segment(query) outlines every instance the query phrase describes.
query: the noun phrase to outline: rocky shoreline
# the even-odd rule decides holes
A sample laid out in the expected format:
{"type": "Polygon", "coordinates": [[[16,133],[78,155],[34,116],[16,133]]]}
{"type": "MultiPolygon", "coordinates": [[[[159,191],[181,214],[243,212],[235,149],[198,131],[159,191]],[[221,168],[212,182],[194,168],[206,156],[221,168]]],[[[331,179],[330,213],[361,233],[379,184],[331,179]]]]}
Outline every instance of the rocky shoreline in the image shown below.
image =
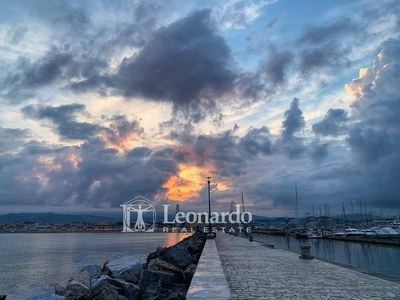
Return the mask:
{"type": "Polygon", "coordinates": [[[175,300],[186,299],[186,294],[202,252],[206,239],[205,233],[197,232],[169,248],[159,248],[154,252],[149,254],[145,263],[134,256],[126,256],[104,263],[102,267],[98,265],[88,265],[83,268],[80,273],[72,277],[65,287],[58,284],[35,284],[27,286],[18,285],[6,296],[0,296],[0,300],[84,300],[157,300],[166,299],[175,300]]]}

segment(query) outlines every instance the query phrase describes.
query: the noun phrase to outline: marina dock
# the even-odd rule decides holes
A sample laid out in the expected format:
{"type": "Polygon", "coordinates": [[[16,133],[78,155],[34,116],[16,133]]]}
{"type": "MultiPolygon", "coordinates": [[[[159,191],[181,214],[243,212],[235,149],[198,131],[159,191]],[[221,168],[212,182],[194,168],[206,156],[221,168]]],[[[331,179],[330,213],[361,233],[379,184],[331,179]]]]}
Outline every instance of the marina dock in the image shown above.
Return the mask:
{"type": "MultiPolygon", "coordinates": [[[[383,279],[361,270],[352,269],[316,259],[300,259],[298,254],[285,250],[270,248],[258,242],[251,242],[244,238],[227,234],[220,233],[215,240],[218,253],[230,292],[231,299],[235,300],[246,299],[400,299],[400,284],[394,280],[383,279]]],[[[203,282],[202,286],[206,296],[207,290],[211,290],[219,283],[212,280],[212,276],[209,277],[202,273],[203,282]]],[[[205,247],[201,256],[209,255],[209,248],[205,247]]],[[[202,299],[217,299],[206,297],[202,299]]]]}

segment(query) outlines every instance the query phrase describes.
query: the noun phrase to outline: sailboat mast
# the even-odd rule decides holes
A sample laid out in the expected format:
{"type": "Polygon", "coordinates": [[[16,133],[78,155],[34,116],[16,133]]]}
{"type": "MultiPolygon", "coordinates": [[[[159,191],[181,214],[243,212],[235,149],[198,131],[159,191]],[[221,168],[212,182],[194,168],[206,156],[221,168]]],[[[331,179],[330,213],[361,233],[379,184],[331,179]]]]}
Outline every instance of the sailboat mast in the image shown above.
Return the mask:
{"type": "Polygon", "coordinates": [[[298,198],[297,189],[297,185],[295,185],[295,218],[297,221],[298,223],[299,219],[299,212],[298,208],[299,210],[298,205],[299,207],[298,198]]]}
{"type": "Polygon", "coordinates": [[[243,192],[241,193],[242,199],[243,214],[244,212],[245,214],[245,210],[244,199],[243,192]]]}

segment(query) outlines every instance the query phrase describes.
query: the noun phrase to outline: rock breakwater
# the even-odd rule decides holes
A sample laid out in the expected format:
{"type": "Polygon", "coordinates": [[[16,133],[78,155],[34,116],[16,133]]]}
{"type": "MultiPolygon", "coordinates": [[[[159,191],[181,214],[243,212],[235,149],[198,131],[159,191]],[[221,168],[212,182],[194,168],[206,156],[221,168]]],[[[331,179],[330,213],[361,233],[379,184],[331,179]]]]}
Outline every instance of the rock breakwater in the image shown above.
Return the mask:
{"type": "Polygon", "coordinates": [[[98,300],[153,300],[162,299],[179,300],[185,298],[206,240],[206,236],[201,232],[197,232],[186,238],[175,245],[167,248],[159,248],[154,252],[149,254],[145,263],[134,256],[126,256],[104,263],[102,267],[98,265],[88,265],[83,268],[80,273],[72,277],[64,287],[58,284],[36,284],[27,286],[17,285],[6,297],[0,295],[0,299],[13,300],[48,300],[52,299],[59,300],[87,300],[91,299],[98,300]]]}

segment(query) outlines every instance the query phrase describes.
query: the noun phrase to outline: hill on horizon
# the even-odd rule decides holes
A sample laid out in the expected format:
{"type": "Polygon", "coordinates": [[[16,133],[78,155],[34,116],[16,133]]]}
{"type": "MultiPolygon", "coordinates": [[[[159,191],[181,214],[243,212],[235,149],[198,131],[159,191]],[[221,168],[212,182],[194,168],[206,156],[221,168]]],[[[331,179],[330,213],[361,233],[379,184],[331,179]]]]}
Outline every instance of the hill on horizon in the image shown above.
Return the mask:
{"type": "Polygon", "coordinates": [[[0,224],[14,223],[15,222],[22,223],[26,221],[38,222],[40,224],[53,223],[66,224],[74,222],[74,221],[91,223],[95,223],[100,220],[104,220],[111,223],[122,221],[122,213],[120,218],[111,217],[103,216],[99,216],[84,214],[83,215],[65,214],[53,213],[49,212],[47,213],[11,213],[3,215],[0,215],[0,224]]]}

